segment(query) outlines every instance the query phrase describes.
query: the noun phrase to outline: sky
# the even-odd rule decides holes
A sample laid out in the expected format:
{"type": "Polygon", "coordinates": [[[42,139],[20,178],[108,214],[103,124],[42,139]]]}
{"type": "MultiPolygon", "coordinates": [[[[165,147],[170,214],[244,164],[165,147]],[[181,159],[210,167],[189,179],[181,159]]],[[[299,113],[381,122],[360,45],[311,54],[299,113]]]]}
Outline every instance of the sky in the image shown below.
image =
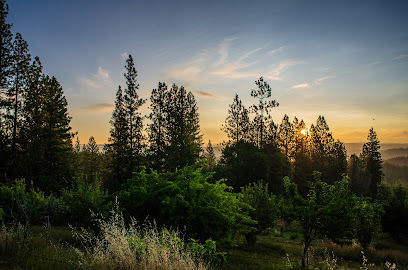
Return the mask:
{"type": "MultiPolygon", "coordinates": [[[[7,0],[10,9],[8,22],[13,24],[12,31],[21,33],[29,45],[31,56],[40,56],[45,73],[56,77],[60,81],[67,99],[72,129],[77,132],[81,143],[86,143],[92,135],[98,144],[107,143],[115,95],[119,85],[125,86],[124,67],[126,58],[131,54],[138,72],[139,96],[149,100],[151,90],[157,87],[159,81],[184,87],[195,95],[199,109],[201,130],[204,143],[210,139],[214,145],[227,139],[221,128],[226,119],[229,106],[237,93],[247,107],[258,101],[250,96],[251,89],[256,89],[255,80],[262,76],[272,88],[272,98],[281,104],[270,112],[275,122],[279,124],[286,113],[292,121],[295,116],[305,121],[308,127],[321,115],[325,117],[335,138],[347,143],[366,141],[369,129],[373,126],[382,143],[408,143],[408,15],[408,1],[311,1],[298,0],[276,1],[190,1],[72,0],[7,0]]],[[[140,110],[143,115],[149,114],[148,101],[140,110]]]]}

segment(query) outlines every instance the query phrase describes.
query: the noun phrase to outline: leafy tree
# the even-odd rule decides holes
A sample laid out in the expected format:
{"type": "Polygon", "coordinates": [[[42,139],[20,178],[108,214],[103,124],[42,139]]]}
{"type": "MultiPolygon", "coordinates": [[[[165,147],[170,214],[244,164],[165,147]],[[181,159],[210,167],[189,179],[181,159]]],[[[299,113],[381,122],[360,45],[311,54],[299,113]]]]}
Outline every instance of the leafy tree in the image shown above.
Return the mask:
{"type": "Polygon", "coordinates": [[[377,193],[377,186],[381,181],[383,176],[382,169],[382,162],[381,153],[379,152],[380,146],[380,142],[377,137],[377,133],[371,127],[367,138],[368,142],[363,145],[363,150],[361,156],[365,164],[367,170],[370,174],[370,184],[369,188],[371,196],[376,197],[377,193]]]}
{"type": "Polygon", "coordinates": [[[248,111],[242,103],[237,94],[236,94],[232,104],[229,105],[230,107],[228,111],[228,115],[224,125],[223,124],[222,130],[226,132],[230,140],[230,143],[237,143],[242,140],[244,141],[248,140],[250,124],[248,113],[248,111]]]}
{"type": "Polygon", "coordinates": [[[270,117],[270,109],[280,105],[274,100],[268,100],[270,101],[264,100],[271,97],[272,90],[267,82],[263,80],[263,77],[259,77],[261,78],[254,83],[258,86],[258,90],[251,90],[251,96],[259,99],[259,103],[251,106],[252,111],[256,113],[256,116],[253,123],[254,128],[253,131],[257,138],[258,136],[258,140],[256,143],[261,149],[264,143],[265,123],[270,117]]]}
{"type": "Polygon", "coordinates": [[[180,88],[174,84],[168,92],[166,118],[166,136],[167,140],[166,153],[166,166],[169,171],[175,168],[182,168],[187,165],[191,165],[198,161],[201,152],[202,136],[200,133],[199,116],[197,104],[193,94],[191,92],[187,92],[182,85],[180,88]]]}
{"type": "Polygon", "coordinates": [[[263,180],[257,183],[249,184],[243,188],[241,188],[241,192],[243,195],[242,200],[253,208],[249,210],[249,215],[252,219],[257,221],[257,224],[254,226],[256,229],[245,234],[246,240],[249,245],[254,245],[256,242],[256,236],[266,229],[272,226],[277,216],[277,209],[276,200],[275,196],[270,193],[268,189],[268,184],[263,184],[263,180]]]}
{"type": "Polygon", "coordinates": [[[400,240],[401,234],[407,236],[408,234],[408,229],[406,225],[408,222],[408,189],[401,184],[401,182],[397,182],[391,185],[381,183],[378,187],[378,192],[377,196],[378,200],[381,204],[384,210],[384,214],[381,221],[382,225],[383,231],[387,232],[395,238],[400,240]]]}
{"type": "Polygon", "coordinates": [[[349,239],[353,236],[354,222],[353,224],[355,213],[353,210],[354,198],[348,189],[348,182],[347,178],[343,178],[343,180],[336,182],[335,185],[330,185],[320,180],[321,174],[315,171],[314,176],[314,180],[310,185],[309,194],[305,197],[300,196],[296,184],[291,182],[288,177],[284,177],[284,184],[286,192],[284,202],[286,211],[283,212],[287,220],[298,220],[302,229],[304,247],[302,258],[302,268],[306,267],[308,250],[312,241],[321,236],[326,236],[336,242],[344,241],[344,237],[349,239]]]}
{"type": "Polygon", "coordinates": [[[370,174],[365,167],[362,160],[356,155],[354,154],[352,155],[351,155],[348,161],[347,169],[347,173],[350,178],[351,183],[350,187],[354,194],[358,196],[366,196],[369,194],[370,174]]]}
{"type": "Polygon", "coordinates": [[[136,218],[136,220],[155,220],[157,224],[180,229],[186,228],[186,236],[201,240],[211,238],[217,241],[231,242],[237,233],[246,233],[254,222],[249,216],[247,210],[249,206],[240,200],[240,194],[230,193],[230,188],[222,180],[211,184],[208,180],[212,177],[212,173],[202,173],[202,167],[190,166],[174,171],[176,172],[159,173],[155,171],[148,173],[143,170],[139,173],[134,173],[132,179],[129,179],[123,189],[115,194],[118,198],[125,213],[136,218]]]}
{"type": "Polygon", "coordinates": [[[166,136],[166,120],[167,116],[166,113],[168,92],[166,83],[158,82],[158,89],[153,89],[151,95],[150,99],[151,103],[150,106],[151,112],[148,117],[152,122],[148,125],[149,133],[149,143],[150,141],[149,150],[150,154],[152,157],[152,168],[160,172],[163,171],[166,159],[165,155],[167,139],[166,136]]]}
{"type": "Polygon", "coordinates": [[[356,205],[355,221],[354,232],[356,238],[363,248],[365,255],[369,246],[374,240],[378,235],[381,230],[381,217],[383,213],[383,209],[381,204],[374,202],[373,204],[368,198],[358,198],[356,205]]]}
{"type": "Polygon", "coordinates": [[[281,193],[283,188],[281,179],[285,176],[291,175],[290,163],[274,144],[269,144],[264,146],[264,149],[260,149],[252,143],[240,141],[239,143],[226,146],[223,151],[219,164],[216,170],[217,174],[214,176],[218,179],[223,178],[228,178],[228,184],[238,191],[243,187],[249,184],[262,180],[265,182],[274,193],[281,193]]]}

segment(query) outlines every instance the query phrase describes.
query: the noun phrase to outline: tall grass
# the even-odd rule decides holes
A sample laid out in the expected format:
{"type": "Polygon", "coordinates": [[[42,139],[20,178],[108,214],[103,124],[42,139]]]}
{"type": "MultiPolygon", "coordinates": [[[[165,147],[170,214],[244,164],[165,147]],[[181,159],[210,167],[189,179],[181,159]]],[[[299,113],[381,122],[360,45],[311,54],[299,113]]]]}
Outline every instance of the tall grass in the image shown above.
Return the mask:
{"type": "Polygon", "coordinates": [[[202,258],[194,254],[184,242],[179,232],[166,229],[158,229],[155,224],[144,224],[140,227],[135,220],[132,220],[129,226],[125,225],[124,219],[122,214],[118,212],[116,206],[116,210],[112,210],[109,219],[105,220],[101,218],[97,219],[100,231],[99,236],[94,236],[84,231],[76,234],[83,244],[83,249],[75,249],[79,255],[81,264],[84,268],[101,270],[108,269],[190,269],[195,269],[200,270],[209,268],[202,258]]]}

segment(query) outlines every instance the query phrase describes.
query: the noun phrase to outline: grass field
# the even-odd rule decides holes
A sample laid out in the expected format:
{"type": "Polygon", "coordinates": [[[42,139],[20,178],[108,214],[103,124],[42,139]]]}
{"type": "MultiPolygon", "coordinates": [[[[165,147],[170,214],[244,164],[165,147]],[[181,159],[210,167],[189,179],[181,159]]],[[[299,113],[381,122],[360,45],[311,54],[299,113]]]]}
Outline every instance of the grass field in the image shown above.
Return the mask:
{"type": "MultiPolygon", "coordinates": [[[[78,253],[74,249],[79,247],[79,243],[72,234],[71,230],[67,227],[53,227],[47,231],[43,227],[32,226],[24,239],[22,235],[8,235],[9,240],[3,231],[0,246],[1,250],[0,261],[0,269],[80,269],[78,253]]],[[[259,236],[257,244],[251,247],[247,246],[243,237],[237,239],[237,245],[231,248],[219,247],[220,251],[227,252],[227,262],[216,269],[223,269],[299,269],[302,250],[301,236],[298,228],[294,227],[283,233],[278,229],[272,229],[259,236]]],[[[356,244],[349,246],[339,246],[327,240],[316,240],[309,253],[309,269],[392,269],[392,263],[396,263],[396,269],[408,269],[408,246],[400,243],[384,233],[365,256],[367,261],[363,264],[363,256],[361,247],[356,244]],[[384,265],[387,261],[391,263],[388,267],[384,265]]]]}

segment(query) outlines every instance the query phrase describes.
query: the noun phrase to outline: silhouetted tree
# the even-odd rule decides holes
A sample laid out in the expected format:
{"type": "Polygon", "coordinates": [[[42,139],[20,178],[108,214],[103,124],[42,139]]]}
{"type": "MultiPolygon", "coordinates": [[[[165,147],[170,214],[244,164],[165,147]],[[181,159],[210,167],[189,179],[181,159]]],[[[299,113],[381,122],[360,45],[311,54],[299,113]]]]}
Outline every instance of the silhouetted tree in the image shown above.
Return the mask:
{"type": "Polygon", "coordinates": [[[111,127],[110,131],[109,144],[105,146],[107,154],[110,156],[112,174],[106,185],[112,192],[118,190],[121,184],[125,182],[130,176],[128,169],[129,168],[128,163],[128,128],[126,117],[126,111],[124,105],[123,97],[123,93],[120,85],[116,94],[115,107],[110,121],[111,127]]]}
{"type": "Polygon", "coordinates": [[[149,137],[149,153],[152,159],[152,167],[156,170],[160,172],[163,170],[165,161],[165,154],[167,139],[166,135],[167,119],[166,111],[167,107],[167,101],[168,95],[167,84],[159,82],[157,89],[153,89],[151,95],[150,99],[151,103],[150,106],[151,112],[148,117],[152,122],[148,125],[149,137]]]}
{"type": "Polygon", "coordinates": [[[374,131],[373,127],[371,127],[367,138],[368,142],[363,145],[363,150],[361,156],[366,168],[370,174],[370,183],[369,187],[371,196],[376,197],[377,193],[377,185],[381,182],[383,174],[382,169],[382,159],[380,151],[379,153],[380,146],[380,142],[377,137],[377,133],[374,131]]]}
{"type": "Polygon", "coordinates": [[[11,28],[11,24],[7,23],[8,10],[8,6],[4,0],[0,0],[0,172],[1,170],[0,180],[5,182],[5,175],[8,170],[10,162],[9,158],[11,154],[10,143],[11,145],[11,127],[6,125],[6,109],[8,105],[6,94],[10,87],[11,77],[10,79],[12,63],[12,40],[13,36],[10,30],[11,28]]]}
{"type": "Polygon", "coordinates": [[[185,90],[183,86],[179,87],[174,84],[173,85],[168,94],[166,116],[166,136],[169,144],[166,147],[166,163],[167,169],[172,170],[176,168],[182,168],[187,165],[191,165],[198,161],[201,151],[202,137],[200,133],[199,117],[197,104],[193,94],[185,90]]]}
{"type": "Polygon", "coordinates": [[[25,123],[22,132],[25,143],[24,147],[27,158],[25,165],[28,169],[27,172],[28,179],[33,180],[35,185],[46,192],[54,191],[58,191],[69,184],[73,175],[72,170],[72,136],[70,124],[71,117],[69,117],[67,107],[67,102],[60,84],[56,78],[43,75],[41,75],[42,67],[37,57],[30,69],[30,74],[29,83],[30,89],[26,95],[26,100],[24,108],[24,119],[25,123]]]}
{"type": "Polygon", "coordinates": [[[147,101],[144,99],[140,98],[137,92],[139,85],[136,78],[137,76],[137,72],[135,68],[133,59],[130,54],[126,62],[125,68],[127,72],[124,75],[126,79],[126,83],[127,87],[124,89],[123,104],[126,113],[125,115],[128,127],[129,153],[129,166],[128,170],[130,173],[130,177],[132,172],[139,169],[141,162],[141,158],[143,146],[143,136],[142,134],[143,126],[141,113],[137,110],[147,101]]]}
{"type": "Polygon", "coordinates": [[[213,170],[215,167],[217,163],[216,157],[210,139],[205,150],[204,156],[206,160],[207,164],[207,169],[209,170],[213,170]]]}
{"type": "Polygon", "coordinates": [[[353,154],[354,155],[351,155],[348,161],[347,172],[348,177],[349,175],[350,181],[350,188],[353,193],[359,196],[367,196],[369,193],[370,178],[370,174],[366,169],[363,163],[363,162],[357,155],[353,154]]]}
{"type": "Polygon", "coordinates": [[[279,127],[278,138],[279,145],[283,152],[288,158],[291,157],[292,153],[292,148],[294,148],[294,129],[292,123],[290,123],[289,118],[286,114],[285,114],[279,127]]]}
{"type": "Polygon", "coordinates": [[[230,140],[230,143],[238,143],[240,140],[247,141],[248,139],[250,124],[248,113],[248,111],[242,103],[237,94],[236,94],[232,104],[229,105],[230,107],[228,111],[228,115],[222,128],[222,130],[226,132],[230,140]]]}
{"type": "Polygon", "coordinates": [[[258,89],[251,91],[251,96],[259,99],[259,103],[251,106],[252,111],[256,113],[256,117],[254,119],[253,128],[253,132],[259,133],[255,136],[252,137],[258,137],[258,141],[255,143],[261,148],[262,148],[265,140],[264,135],[265,137],[265,123],[270,117],[270,112],[269,112],[271,108],[279,106],[279,103],[274,100],[268,100],[270,101],[264,100],[271,97],[271,89],[268,83],[262,79],[264,78],[262,77],[254,83],[258,86],[258,89]]]}

